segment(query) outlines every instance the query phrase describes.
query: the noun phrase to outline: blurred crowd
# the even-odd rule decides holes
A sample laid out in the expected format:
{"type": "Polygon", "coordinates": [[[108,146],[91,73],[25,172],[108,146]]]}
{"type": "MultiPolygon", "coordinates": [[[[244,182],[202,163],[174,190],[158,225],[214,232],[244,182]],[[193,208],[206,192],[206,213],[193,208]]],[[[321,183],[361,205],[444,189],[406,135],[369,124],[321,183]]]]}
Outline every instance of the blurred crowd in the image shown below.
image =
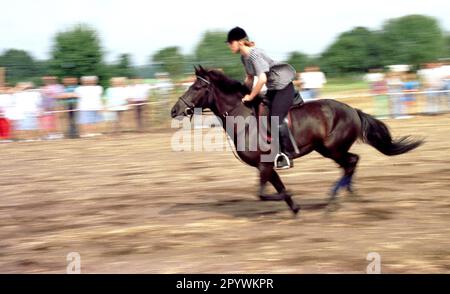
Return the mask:
{"type": "MultiPolygon", "coordinates": [[[[184,92],[195,80],[195,76],[190,76],[176,85],[171,80],[167,73],[156,74],[156,81],[150,84],[139,78],[128,79],[123,77],[116,77],[111,79],[106,89],[100,86],[97,76],[85,76],[79,79],[72,77],[66,77],[59,81],[57,77],[49,76],[42,77],[42,87],[36,87],[31,83],[19,83],[13,87],[0,87],[0,141],[24,140],[28,141],[99,136],[103,132],[117,134],[123,131],[125,113],[129,121],[134,121],[135,131],[144,132],[149,117],[148,108],[149,104],[158,105],[158,111],[153,115],[167,121],[167,113],[177,85],[184,92]]],[[[373,69],[364,77],[370,86],[370,95],[373,99],[373,114],[380,118],[409,118],[413,113],[434,114],[450,111],[450,63],[425,63],[419,71],[412,71],[408,65],[390,66],[388,71],[373,69]],[[420,96],[420,107],[418,102],[420,96]]],[[[298,75],[295,83],[306,101],[320,98],[322,89],[327,82],[325,74],[317,67],[308,67],[298,75]]]]}
{"type": "Polygon", "coordinates": [[[42,78],[43,86],[38,88],[31,83],[20,83],[13,87],[0,87],[0,140],[48,140],[64,138],[90,137],[99,135],[97,126],[101,123],[110,126],[109,131],[113,133],[120,133],[124,113],[130,110],[134,113],[134,118],[137,131],[144,131],[145,125],[144,111],[149,102],[150,96],[154,95],[168,107],[170,95],[174,89],[174,85],[167,74],[158,74],[157,82],[151,85],[139,78],[131,79],[120,77],[112,78],[107,89],[99,85],[97,76],[85,76],[79,79],[72,77],[64,77],[61,82],[55,77],[47,76],[42,78]]]}
{"type": "Polygon", "coordinates": [[[371,93],[374,97],[374,114],[382,118],[386,117],[399,118],[410,118],[412,113],[419,113],[433,115],[450,110],[450,67],[449,63],[434,62],[425,64],[417,71],[410,70],[410,66],[402,65],[391,66],[387,72],[377,69],[372,70],[365,76],[365,80],[369,83],[371,93]],[[424,102],[420,106],[418,103],[418,97],[425,97],[424,102]]]}

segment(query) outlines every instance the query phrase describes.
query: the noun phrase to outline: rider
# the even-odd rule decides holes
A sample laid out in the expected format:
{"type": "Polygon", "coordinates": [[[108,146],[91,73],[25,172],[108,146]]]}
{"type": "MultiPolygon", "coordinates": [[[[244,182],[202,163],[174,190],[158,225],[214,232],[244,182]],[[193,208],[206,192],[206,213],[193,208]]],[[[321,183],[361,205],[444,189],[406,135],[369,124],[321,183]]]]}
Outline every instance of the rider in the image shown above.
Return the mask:
{"type": "Polygon", "coordinates": [[[279,117],[279,142],[273,142],[277,148],[278,155],[275,161],[275,167],[278,169],[287,169],[293,167],[293,158],[295,154],[294,149],[291,142],[288,124],[285,120],[292,105],[295,94],[295,89],[293,83],[296,77],[296,71],[291,65],[274,61],[260,49],[255,47],[255,43],[250,41],[245,31],[239,27],[234,27],[228,34],[227,42],[230,49],[233,53],[241,55],[241,60],[247,74],[245,85],[253,91],[242,99],[243,102],[249,102],[259,95],[265,84],[268,90],[266,96],[270,101],[270,109],[271,117],[279,117]],[[257,82],[254,86],[254,77],[258,78],[257,82]],[[278,150],[279,143],[281,143],[280,150],[278,150]]]}

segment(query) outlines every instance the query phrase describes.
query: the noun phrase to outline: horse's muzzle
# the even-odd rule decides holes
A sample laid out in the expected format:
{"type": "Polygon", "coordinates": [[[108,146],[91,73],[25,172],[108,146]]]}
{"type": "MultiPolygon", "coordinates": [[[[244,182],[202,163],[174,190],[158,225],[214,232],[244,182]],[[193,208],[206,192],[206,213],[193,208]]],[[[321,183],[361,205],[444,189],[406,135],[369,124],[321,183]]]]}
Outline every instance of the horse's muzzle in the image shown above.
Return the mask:
{"type": "Polygon", "coordinates": [[[171,116],[172,118],[176,118],[178,116],[178,112],[176,108],[177,107],[173,107],[171,111],[171,116]]]}

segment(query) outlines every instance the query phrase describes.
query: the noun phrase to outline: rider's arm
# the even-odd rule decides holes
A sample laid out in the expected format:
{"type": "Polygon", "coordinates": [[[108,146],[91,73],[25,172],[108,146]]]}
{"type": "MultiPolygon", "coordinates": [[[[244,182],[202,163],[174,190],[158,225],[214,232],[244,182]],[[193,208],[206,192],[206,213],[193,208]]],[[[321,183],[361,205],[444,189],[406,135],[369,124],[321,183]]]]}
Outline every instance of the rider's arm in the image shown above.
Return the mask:
{"type": "Polygon", "coordinates": [[[252,100],[257,96],[258,96],[264,86],[267,82],[267,76],[265,73],[261,73],[258,77],[258,81],[254,87],[253,88],[249,98],[252,100]]]}
{"type": "Polygon", "coordinates": [[[248,88],[248,89],[252,89],[254,81],[254,79],[253,75],[247,75],[245,80],[244,82],[245,86],[249,87],[248,88]]]}

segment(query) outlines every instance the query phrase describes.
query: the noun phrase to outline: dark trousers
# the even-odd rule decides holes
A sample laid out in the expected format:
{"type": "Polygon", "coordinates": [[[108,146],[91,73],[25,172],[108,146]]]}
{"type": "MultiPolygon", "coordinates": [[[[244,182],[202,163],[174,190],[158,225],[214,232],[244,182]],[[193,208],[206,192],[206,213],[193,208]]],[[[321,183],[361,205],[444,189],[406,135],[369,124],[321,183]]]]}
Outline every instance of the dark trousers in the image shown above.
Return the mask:
{"type": "Polygon", "coordinates": [[[295,90],[294,85],[291,83],[282,90],[271,90],[267,91],[266,97],[270,100],[271,104],[271,108],[270,115],[271,117],[275,116],[279,117],[279,123],[282,124],[288,113],[293,104],[293,99],[295,95],[295,90]]]}
{"type": "Polygon", "coordinates": [[[135,116],[137,127],[137,128],[139,131],[143,131],[144,125],[144,119],[143,114],[144,116],[144,111],[145,105],[136,105],[135,108],[135,116]]]}
{"type": "Polygon", "coordinates": [[[292,107],[295,94],[295,89],[293,83],[291,83],[282,90],[269,90],[266,95],[271,102],[270,117],[279,117],[279,123],[278,128],[279,132],[277,137],[272,134],[272,144],[275,148],[276,153],[282,152],[286,154],[290,157],[292,157],[293,151],[293,147],[290,141],[288,124],[285,121],[285,117],[286,118],[291,107],[292,107]]]}
{"type": "Polygon", "coordinates": [[[68,113],[68,127],[67,136],[70,138],[78,138],[79,136],[78,130],[76,122],[76,112],[73,111],[76,110],[77,106],[77,102],[73,101],[70,102],[68,102],[67,105],[66,110],[71,111],[69,112],[68,113]]]}

